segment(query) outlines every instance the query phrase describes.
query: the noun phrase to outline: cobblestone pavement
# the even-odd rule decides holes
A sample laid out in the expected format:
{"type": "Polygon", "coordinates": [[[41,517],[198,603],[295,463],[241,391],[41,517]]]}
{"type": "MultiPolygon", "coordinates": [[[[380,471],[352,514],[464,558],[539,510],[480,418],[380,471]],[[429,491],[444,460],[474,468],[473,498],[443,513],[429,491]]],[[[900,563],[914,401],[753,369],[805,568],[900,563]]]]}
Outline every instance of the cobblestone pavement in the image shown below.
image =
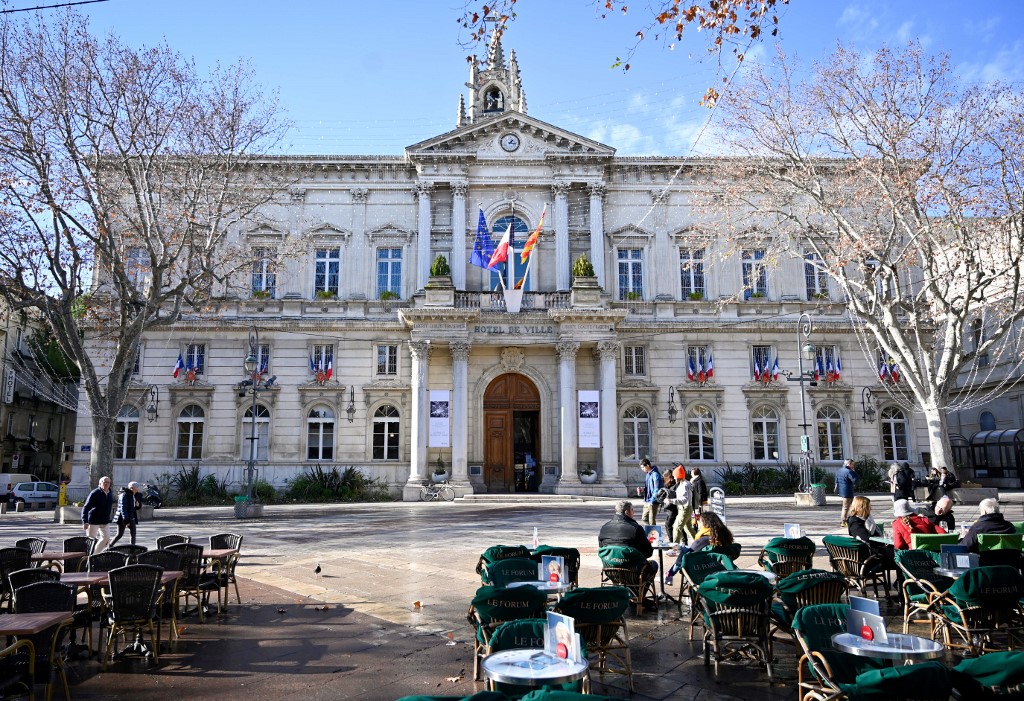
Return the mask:
{"type": "MultiPolygon", "coordinates": [[[[599,584],[596,533],[614,510],[611,500],[522,502],[458,501],[450,503],[396,503],[316,506],[308,505],[268,506],[263,521],[237,521],[227,507],[164,509],[139,527],[139,542],[150,546],[157,535],[182,532],[202,541],[211,533],[230,531],[245,535],[240,565],[242,605],[233,602],[227,614],[200,625],[194,618],[186,619],[181,640],[153,666],[139,660],[120,661],[103,674],[94,660],[72,664],[73,698],[166,699],[168,690],[187,698],[238,697],[255,693],[275,698],[332,698],[386,700],[413,693],[468,694],[483,687],[472,679],[472,631],[464,615],[480,580],[474,569],[480,552],[492,544],[530,544],[535,526],[541,542],[579,548],[582,555],[581,586],[599,584]]],[[[701,643],[691,641],[673,603],[629,622],[637,699],[795,699],[796,655],[792,645],[776,645],[775,681],[769,683],[763,669],[729,664],[717,684],[703,662],[701,643]]],[[[730,498],[727,507],[728,524],[744,548],[739,566],[754,566],[761,545],[782,531],[783,522],[797,522],[819,544],[823,535],[840,532],[838,500],[830,498],[826,507],[796,509],[790,497],[730,498]]],[[[79,526],[52,524],[49,512],[0,515],[0,545],[28,535],[42,535],[53,542],[82,532],[79,526]]],[[[594,676],[593,692],[628,696],[622,678],[594,676]]],[[[1009,519],[1021,520],[1023,494],[1001,496],[1009,519]]],[[[891,520],[891,500],[884,494],[873,498],[877,520],[891,520]]],[[[958,523],[974,517],[976,506],[956,508],[958,523]]],[[[817,566],[828,568],[824,549],[819,547],[817,566]]]]}

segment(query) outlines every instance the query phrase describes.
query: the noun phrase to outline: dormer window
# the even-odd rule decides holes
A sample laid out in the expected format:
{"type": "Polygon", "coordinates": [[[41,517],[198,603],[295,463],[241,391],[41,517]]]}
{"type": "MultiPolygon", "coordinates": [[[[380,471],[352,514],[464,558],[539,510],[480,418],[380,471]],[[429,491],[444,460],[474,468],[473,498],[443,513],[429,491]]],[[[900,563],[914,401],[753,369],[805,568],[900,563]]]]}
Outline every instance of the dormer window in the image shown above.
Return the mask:
{"type": "Polygon", "coordinates": [[[504,96],[501,90],[497,88],[491,88],[486,91],[485,96],[485,112],[495,112],[504,110],[504,96]]]}

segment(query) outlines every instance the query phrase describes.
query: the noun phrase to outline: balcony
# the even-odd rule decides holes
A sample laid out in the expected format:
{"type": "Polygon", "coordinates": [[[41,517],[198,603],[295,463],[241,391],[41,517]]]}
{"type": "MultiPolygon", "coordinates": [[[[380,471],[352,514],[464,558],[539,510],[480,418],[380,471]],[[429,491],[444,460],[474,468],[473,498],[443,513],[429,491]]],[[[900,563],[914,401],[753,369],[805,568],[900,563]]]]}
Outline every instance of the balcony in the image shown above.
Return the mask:
{"type": "MultiPolygon", "coordinates": [[[[501,292],[455,292],[455,307],[461,309],[476,309],[502,313],[506,311],[504,296],[501,292]]],[[[566,292],[528,292],[523,295],[521,310],[530,310],[570,309],[570,294],[566,292]]]]}

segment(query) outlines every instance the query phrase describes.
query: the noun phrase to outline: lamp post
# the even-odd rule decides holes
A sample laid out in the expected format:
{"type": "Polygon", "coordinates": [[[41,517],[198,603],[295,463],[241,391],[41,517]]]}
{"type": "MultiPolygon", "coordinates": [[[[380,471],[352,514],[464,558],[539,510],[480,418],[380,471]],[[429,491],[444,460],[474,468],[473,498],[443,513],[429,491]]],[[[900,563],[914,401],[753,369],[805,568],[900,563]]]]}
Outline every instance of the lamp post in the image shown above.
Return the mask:
{"type": "Polygon", "coordinates": [[[159,399],[159,387],[154,384],[149,386],[149,394],[150,402],[146,410],[147,420],[152,423],[156,421],[159,417],[158,411],[159,399]]]}
{"type": "Polygon", "coordinates": [[[800,466],[801,491],[810,493],[812,480],[811,465],[811,455],[808,429],[810,425],[807,420],[805,391],[804,383],[809,381],[812,386],[817,385],[813,378],[813,369],[809,371],[804,371],[804,359],[813,360],[816,353],[816,347],[809,341],[812,330],[812,321],[810,315],[806,312],[801,314],[797,322],[797,330],[798,368],[799,372],[798,377],[787,376],[787,381],[800,382],[800,396],[802,424],[800,466]]]}
{"type": "Polygon", "coordinates": [[[862,408],[862,420],[869,424],[873,423],[875,419],[876,411],[873,405],[873,399],[871,389],[868,387],[864,387],[861,394],[862,408]]]}
{"type": "Polygon", "coordinates": [[[257,457],[258,436],[257,423],[257,397],[259,393],[270,389],[277,379],[275,374],[266,380],[261,380],[262,374],[258,354],[260,345],[258,331],[255,326],[251,326],[248,334],[249,352],[243,362],[243,367],[248,379],[240,383],[238,387],[241,397],[250,392],[252,396],[251,413],[250,451],[246,469],[246,490],[247,500],[251,504],[253,500],[255,465],[257,457]]]}

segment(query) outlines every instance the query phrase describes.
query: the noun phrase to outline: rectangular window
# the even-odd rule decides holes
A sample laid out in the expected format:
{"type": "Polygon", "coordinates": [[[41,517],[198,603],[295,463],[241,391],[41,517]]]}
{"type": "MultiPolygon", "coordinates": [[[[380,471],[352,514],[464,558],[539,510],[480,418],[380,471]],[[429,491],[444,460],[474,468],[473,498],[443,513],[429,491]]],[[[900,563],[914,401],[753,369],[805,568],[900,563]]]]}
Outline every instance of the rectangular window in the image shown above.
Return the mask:
{"type": "Polygon", "coordinates": [[[377,298],[391,297],[400,298],[401,294],[402,270],[402,248],[378,248],[377,253],[377,298]]]}
{"type": "Polygon", "coordinates": [[[32,414],[33,415],[29,415],[28,424],[28,437],[31,439],[35,437],[36,415],[32,414]]]}
{"type": "Polygon", "coordinates": [[[646,375],[645,347],[641,346],[624,346],[624,374],[633,376],[640,375],[646,375]]]}
{"type": "Polygon", "coordinates": [[[254,258],[251,281],[251,292],[254,296],[274,298],[276,294],[276,274],[274,262],[276,251],[268,247],[257,247],[252,250],[254,258]]]}
{"type": "Polygon", "coordinates": [[[377,346],[377,366],[376,375],[388,375],[390,376],[397,375],[398,345],[391,345],[381,344],[377,346]]]}
{"type": "Polygon", "coordinates": [[[269,372],[270,366],[271,349],[269,344],[260,344],[257,348],[256,357],[257,363],[257,367],[260,373],[265,373],[269,372]]]}
{"type": "Polygon", "coordinates": [[[619,300],[643,300],[643,250],[638,248],[629,248],[627,249],[618,249],[617,253],[618,271],[618,286],[619,300]]]}
{"type": "Polygon", "coordinates": [[[140,374],[141,368],[141,364],[142,348],[141,343],[137,348],[135,354],[132,369],[132,374],[136,376],[140,374]]]}
{"type": "MultiPolygon", "coordinates": [[[[984,340],[984,334],[983,323],[981,319],[975,319],[972,323],[973,339],[975,353],[980,348],[984,340]]],[[[989,354],[986,352],[977,355],[977,366],[983,368],[989,366],[989,354]]]]}
{"type": "Polygon", "coordinates": [[[54,419],[50,417],[47,421],[46,440],[52,440],[53,436],[54,419]]]}
{"type": "Polygon", "coordinates": [[[765,250],[761,249],[742,251],[742,277],[744,298],[748,299],[752,297],[768,297],[767,271],[764,262],[765,250]]]}
{"type": "Polygon", "coordinates": [[[774,356],[772,346],[766,345],[752,345],[751,364],[751,370],[753,378],[756,380],[764,377],[766,373],[770,373],[773,367],[773,360],[774,356]]]}
{"type": "Polygon", "coordinates": [[[706,298],[704,266],[704,249],[680,249],[681,294],[683,299],[702,299],[706,298]]]}
{"type": "Polygon", "coordinates": [[[815,345],[815,354],[814,367],[809,369],[814,373],[817,379],[833,382],[841,378],[842,372],[842,363],[839,351],[839,347],[835,345],[815,345]]]}
{"type": "Polygon", "coordinates": [[[820,256],[815,253],[807,253],[805,256],[804,269],[807,300],[820,299],[828,298],[828,275],[826,271],[822,269],[822,262],[820,256]]]}
{"type": "Polygon", "coordinates": [[[329,247],[327,248],[316,248],[315,253],[314,290],[314,296],[340,295],[340,247],[329,247]]]}
{"type": "Polygon", "coordinates": [[[333,361],[333,344],[318,344],[313,346],[311,356],[312,367],[309,370],[314,374],[321,372],[327,372],[329,361],[333,361]]]}
{"type": "Polygon", "coordinates": [[[150,268],[150,260],[148,251],[143,247],[130,247],[125,252],[125,272],[132,285],[141,292],[146,280],[149,276],[150,268]]]}
{"type": "Polygon", "coordinates": [[[184,356],[186,371],[190,369],[195,371],[198,374],[203,374],[205,369],[205,344],[188,344],[184,356]]]}
{"type": "Polygon", "coordinates": [[[699,379],[699,374],[704,373],[706,378],[712,369],[709,362],[710,358],[710,353],[709,346],[705,345],[690,345],[687,350],[687,356],[688,364],[686,369],[689,374],[691,366],[694,374],[694,379],[699,379]]]}
{"type": "Polygon", "coordinates": [[[590,225],[590,204],[589,193],[581,189],[571,189],[568,193],[567,197],[569,228],[572,231],[589,231],[590,225]]]}

